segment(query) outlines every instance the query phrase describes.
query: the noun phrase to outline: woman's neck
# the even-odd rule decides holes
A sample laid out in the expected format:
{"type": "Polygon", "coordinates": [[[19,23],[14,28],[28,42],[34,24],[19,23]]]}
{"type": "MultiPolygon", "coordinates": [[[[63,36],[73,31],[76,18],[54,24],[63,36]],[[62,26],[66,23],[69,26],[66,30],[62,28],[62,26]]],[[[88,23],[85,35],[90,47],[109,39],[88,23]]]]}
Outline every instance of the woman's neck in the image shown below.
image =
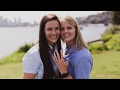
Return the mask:
{"type": "Polygon", "coordinates": [[[51,45],[50,43],[49,46],[51,49],[55,47],[55,44],[51,45]]]}
{"type": "Polygon", "coordinates": [[[65,43],[67,44],[67,48],[68,50],[75,45],[75,42],[71,42],[69,43],[65,43]]]}
{"type": "Polygon", "coordinates": [[[54,47],[55,45],[55,43],[48,43],[49,46],[54,47]]]}

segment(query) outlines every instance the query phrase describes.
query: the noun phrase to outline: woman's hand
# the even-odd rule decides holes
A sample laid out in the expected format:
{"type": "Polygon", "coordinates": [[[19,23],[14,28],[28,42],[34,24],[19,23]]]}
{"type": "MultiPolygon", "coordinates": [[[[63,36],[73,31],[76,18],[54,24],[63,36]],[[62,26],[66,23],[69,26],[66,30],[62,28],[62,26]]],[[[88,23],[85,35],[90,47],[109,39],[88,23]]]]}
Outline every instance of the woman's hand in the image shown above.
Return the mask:
{"type": "Polygon", "coordinates": [[[67,58],[66,62],[64,61],[63,53],[62,50],[60,52],[61,55],[59,55],[58,51],[56,50],[56,52],[53,54],[53,59],[61,74],[63,74],[63,73],[67,73],[68,71],[67,71],[67,68],[69,63],[69,58],[67,58]],[[61,57],[60,56],[61,56],[61,57]]]}

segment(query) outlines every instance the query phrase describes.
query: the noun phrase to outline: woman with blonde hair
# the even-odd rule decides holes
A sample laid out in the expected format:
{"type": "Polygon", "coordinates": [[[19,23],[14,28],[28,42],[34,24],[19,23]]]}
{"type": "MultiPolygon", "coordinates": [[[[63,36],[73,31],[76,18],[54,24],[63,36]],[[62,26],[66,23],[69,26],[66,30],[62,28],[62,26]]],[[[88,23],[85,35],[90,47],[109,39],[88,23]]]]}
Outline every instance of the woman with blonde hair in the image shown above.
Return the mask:
{"type": "Polygon", "coordinates": [[[86,44],[84,41],[80,32],[80,30],[79,26],[77,22],[74,18],[70,16],[67,16],[65,17],[60,20],[61,24],[61,36],[62,40],[66,43],[66,53],[64,53],[68,56],[64,57],[63,56],[62,50],[60,56],[57,50],[56,53],[55,55],[54,53],[53,59],[55,62],[61,74],[61,78],[66,79],[88,79],[90,78],[90,74],[92,70],[93,64],[93,59],[91,53],[90,53],[86,44]]]}

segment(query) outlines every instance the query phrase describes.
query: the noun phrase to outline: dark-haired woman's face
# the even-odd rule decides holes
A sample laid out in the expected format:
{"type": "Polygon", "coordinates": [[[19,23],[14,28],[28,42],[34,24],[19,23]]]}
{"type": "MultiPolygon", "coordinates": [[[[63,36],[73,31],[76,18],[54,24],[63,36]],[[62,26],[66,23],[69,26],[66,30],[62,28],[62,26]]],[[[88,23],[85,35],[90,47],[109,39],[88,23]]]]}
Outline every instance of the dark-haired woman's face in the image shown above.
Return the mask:
{"type": "Polygon", "coordinates": [[[53,21],[48,21],[45,26],[45,35],[47,39],[49,45],[50,44],[52,47],[54,44],[54,42],[55,44],[60,36],[60,29],[59,22],[56,20],[51,20],[53,21]]]}

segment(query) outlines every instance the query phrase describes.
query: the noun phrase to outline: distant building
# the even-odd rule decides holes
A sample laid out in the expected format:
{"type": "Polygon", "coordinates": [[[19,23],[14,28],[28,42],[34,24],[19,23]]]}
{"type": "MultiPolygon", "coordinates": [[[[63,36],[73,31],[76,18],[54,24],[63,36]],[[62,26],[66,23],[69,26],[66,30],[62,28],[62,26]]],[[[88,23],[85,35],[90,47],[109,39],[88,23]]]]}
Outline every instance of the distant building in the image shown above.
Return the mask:
{"type": "Polygon", "coordinates": [[[27,22],[22,23],[20,17],[18,20],[15,18],[14,17],[14,22],[10,21],[12,20],[4,19],[0,16],[0,27],[21,27],[30,26],[38,25],[37,22],[33,22],[35,23],[32,25],[31,23],[27,22]]]}

